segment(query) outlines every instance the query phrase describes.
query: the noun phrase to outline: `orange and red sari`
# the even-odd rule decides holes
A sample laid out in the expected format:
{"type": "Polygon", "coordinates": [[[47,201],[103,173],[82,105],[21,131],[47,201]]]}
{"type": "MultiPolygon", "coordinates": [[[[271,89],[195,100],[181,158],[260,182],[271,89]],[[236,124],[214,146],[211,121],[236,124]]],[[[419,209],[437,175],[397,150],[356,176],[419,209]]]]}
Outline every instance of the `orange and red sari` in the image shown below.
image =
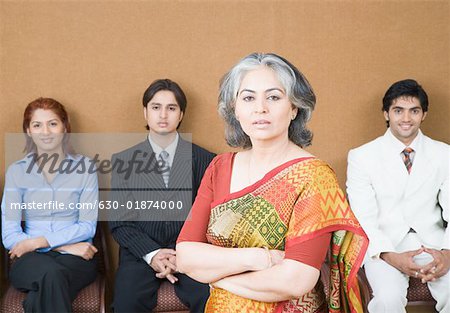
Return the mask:
{"type": "MultiPolygon", "coordinates": [[[[368,240],[360,225],[353,214],[332,170],[325,162],[314,158],[304,158],[291,161],[278,167],[270,172],[260,181],[242,190],[213,201],[209,215],[209,223],[206,229],[206,241],[214,245],[225,247],[266,247],[270,249],[286,250],[286,257],[289,251],[308,241],[331,232],[330,254],[330,296],[327,304],[320,280],[314,289],[298,299],[274,303],[261,302],[243,298],[220,288],[213,288],[206,307],[206,312],[225,313],[230,312],[249,312],[274,313],[303,312],[320,313],[325,312],[358,313],[363,312],[360,293],[356,275],[361,264],[368,245],[368,240]]],[[[230,169],[223,169],[225,163],[219,161],[211,166],[220,165],[218,169],[209,169],[206,179],[213,183],[206,189],[214,191],[214,180],[223,178],[230,169]]],[[[231,156],[227,154],[217,157],[224,159],[231,156]]]]}
{"type": "Polygon", "coordinates": [[[362,261],[368,241],[358,222],[351,211],[344,194],[339,187],[335,176],[330,167],[320,160],[311,158],[294,163],[282,169],[271,177],[266,177],[252,190],[233,196],[212,208],[207,233],[207,240],[214,245],[225,247],[266,247],[273,249],[284,250],[290,246],[327,232],[332,232],[331,255],[330,298],[326,306],[321,284],[299,299],[277,303],[266,303],[243,298],[221,289],[212,289],[206,312],[362,312],[362,305],[356,275],[362,261]]]}

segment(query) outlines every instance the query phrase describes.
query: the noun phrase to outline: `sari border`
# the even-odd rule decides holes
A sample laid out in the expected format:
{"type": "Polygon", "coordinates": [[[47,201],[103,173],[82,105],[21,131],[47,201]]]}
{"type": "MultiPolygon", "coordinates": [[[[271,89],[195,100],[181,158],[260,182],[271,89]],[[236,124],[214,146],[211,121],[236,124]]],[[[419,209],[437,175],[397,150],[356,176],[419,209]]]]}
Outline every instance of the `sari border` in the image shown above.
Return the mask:
{"type": "Polygon", "coordinates": [[[356,234],[359,235],[366,237],[366,233],[364,231],[361,227],[352,226],[339,224],[334,224],[336,225],[330,225],[307,234],[301,235],[301,237],[290,240],[286,243],[285,247],[290,247],[311,239],[312,239],[317,236],[319,236],[326,233],[331,233],[335,231],[342,230],[351,231],[356,234]]]}
{"type": "MultiPolygon", "coordinates": [[[[240,190],[231,193],[211,203],[211,208],[215,207],[231,200],[239,198],[243,196],[252,192],[271,179],[283,170],[295,164],[304,162],[311,159],[314,160],[321,160],[316,157],[302,157],[293,159],[282,164],[274,168],[265,174],[264,177],[252,184],[240,190]]],[[[230,166],[231,166],[229,174],[229,181],[231,185],[231,177],[234,164],[234,159],[237,153],[233,153],[231,162],[230,166]]]]}

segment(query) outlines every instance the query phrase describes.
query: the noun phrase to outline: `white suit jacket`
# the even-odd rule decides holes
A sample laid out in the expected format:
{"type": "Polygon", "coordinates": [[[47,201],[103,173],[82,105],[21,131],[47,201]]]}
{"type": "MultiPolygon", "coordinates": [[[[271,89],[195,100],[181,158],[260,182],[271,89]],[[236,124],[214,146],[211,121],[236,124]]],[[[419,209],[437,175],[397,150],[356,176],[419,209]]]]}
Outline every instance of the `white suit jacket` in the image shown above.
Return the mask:
{"type": "Polygon", "coordinates": [[[420,132],[414,140],[415,154],[410,175],[405,168],[399,147],[399,142],[388,129],[385,135],[349,152],[348,158],[347,181],[347,191],[351,207],[370,240],[367,256],[372,257],[382,252],[396,252],[396,247],[403,239],[411,228],[415,230],[423,245],[437,249],[450,249],[450,227],[444,228],[444,220],[449,222],[449,177],[450,149],[448,145],[431,139],[420,132]]]}

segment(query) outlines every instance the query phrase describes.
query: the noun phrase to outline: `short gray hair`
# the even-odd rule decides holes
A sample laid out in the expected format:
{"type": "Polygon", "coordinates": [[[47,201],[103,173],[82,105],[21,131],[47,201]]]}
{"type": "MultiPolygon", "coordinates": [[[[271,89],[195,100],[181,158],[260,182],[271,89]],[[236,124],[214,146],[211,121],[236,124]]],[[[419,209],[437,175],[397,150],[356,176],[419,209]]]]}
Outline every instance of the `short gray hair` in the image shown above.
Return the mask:
{"type": "Polygon", "coordinates": [[[289,126],[288,135],[290,140],[300,147],[305,147],[310,145],[312,140],[312,132],[306,128],[306,124],[310,119],[315,106],[316,98],[313,89],[304,75],[292,64],[282,57],[272,53],[252,53],[239,61],[228,73],[224,75],[220,82],[220,86],[218,102],[218,107],[219,115],[226,121],[226,132],[225,134],[228,145],[235,147],[250,148],[252,145],[249,136],[245,134],[236,118],[235,111],[235,104],[240,85],[245,74],[263,65],[271,69],[275,72],[291,103],[298,108],[298,113],[289,126]]]}

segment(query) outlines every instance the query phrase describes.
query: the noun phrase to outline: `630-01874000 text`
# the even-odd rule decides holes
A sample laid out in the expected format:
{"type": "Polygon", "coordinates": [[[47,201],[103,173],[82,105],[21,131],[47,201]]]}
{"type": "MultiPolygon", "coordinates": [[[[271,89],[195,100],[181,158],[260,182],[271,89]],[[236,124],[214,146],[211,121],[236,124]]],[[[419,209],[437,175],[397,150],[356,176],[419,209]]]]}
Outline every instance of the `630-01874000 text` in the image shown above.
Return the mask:
{"type": "Polygon", "coordinates": [[[103,210],[116,209],[120,209],[125,208],[129,210],[152,210],[150,209],[157,210],[179,210],[183,209],[183,201],[153,201],[149,200],[143,201],[127,201],[123,203],[118,201],[103,200],[105,201],[99,201],[98,208],[103,210]]]}

